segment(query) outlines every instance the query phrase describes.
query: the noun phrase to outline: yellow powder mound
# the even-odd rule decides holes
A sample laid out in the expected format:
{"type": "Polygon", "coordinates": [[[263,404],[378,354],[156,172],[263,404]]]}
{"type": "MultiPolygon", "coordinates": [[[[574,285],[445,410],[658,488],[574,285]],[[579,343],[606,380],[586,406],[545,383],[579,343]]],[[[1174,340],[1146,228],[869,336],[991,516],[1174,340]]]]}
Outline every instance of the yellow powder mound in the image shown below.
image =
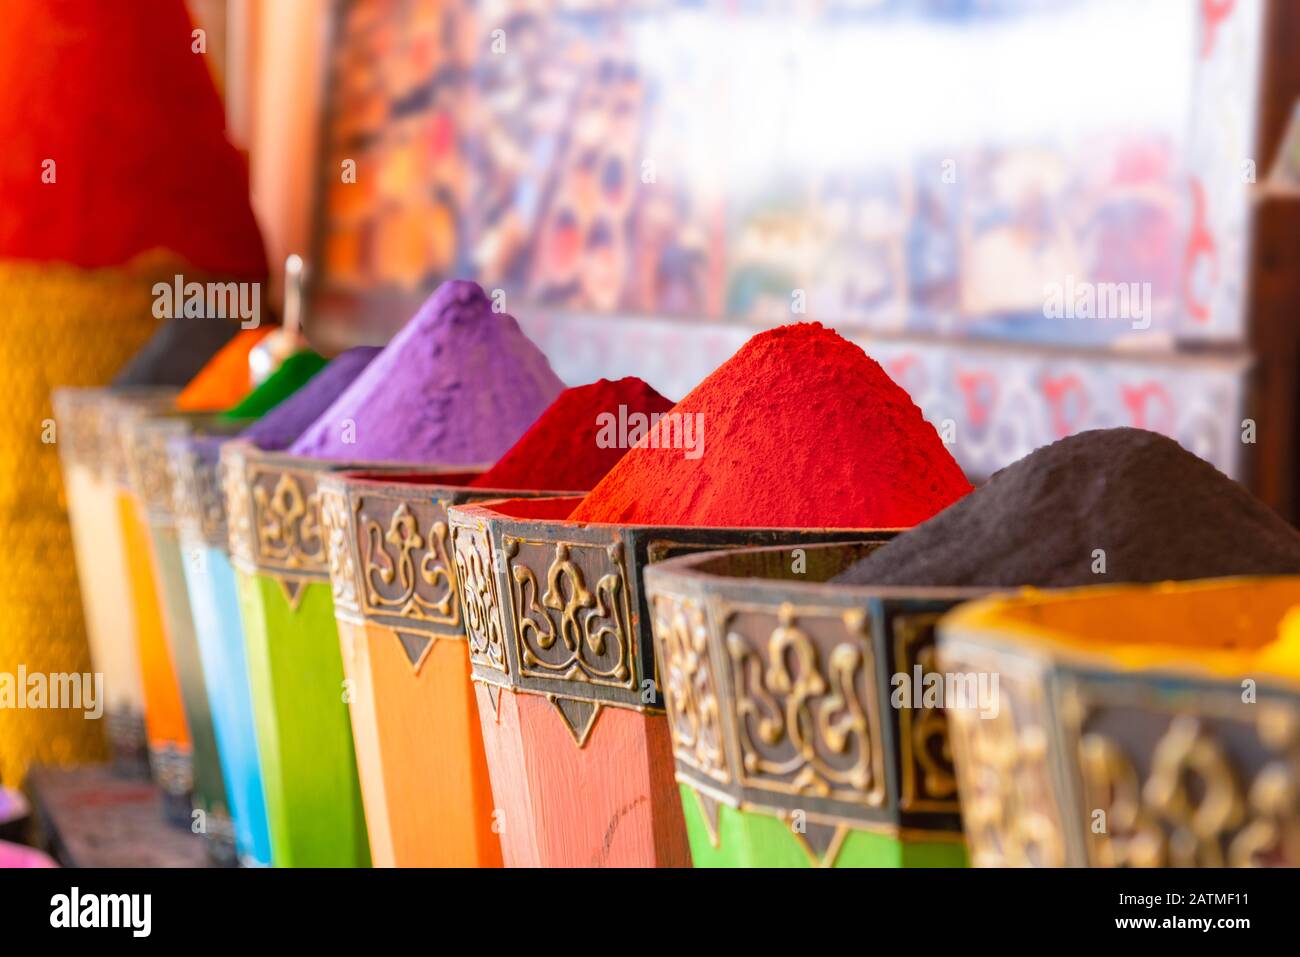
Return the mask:
{"type": "Polygon", "coordinates": [[[985,636],[1031,650],[1091,661],[1122,670],[1165,670],[1198,672],[1235,677],[1270,675],[1300,681],[1300,576],[1258,578],[1234,578],[1152,585],[1126,585],[1044,592],[1028,589],[1009,597],[996,597],[961,606],[944,620],[941,629],[946,638],[985,636]]]}

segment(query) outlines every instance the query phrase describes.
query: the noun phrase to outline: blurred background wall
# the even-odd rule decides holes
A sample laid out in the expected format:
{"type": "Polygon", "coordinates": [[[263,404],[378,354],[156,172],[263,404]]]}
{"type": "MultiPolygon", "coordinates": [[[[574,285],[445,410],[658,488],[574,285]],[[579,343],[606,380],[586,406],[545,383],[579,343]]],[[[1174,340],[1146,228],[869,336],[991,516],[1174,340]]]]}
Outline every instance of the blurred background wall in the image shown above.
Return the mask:
{"type": "MultiPolygon", "coordinates": [[[[287,255],[310,248],[315,182],[309,171],[316,155],[323,93],[323,67],[334,4],[327,0],[186,0],[197,26],[209,32],[209,62],[225,99],[231,139],[249,154],[253,200],[272,263],[282,263],[287,255]]],[[[274,295],[279,298],[280,273],[273,273],[274,295]]]]}
{"type": "Polygon", "coordinates": [[[255,204],[273,262],[298,251],[313,269],[308,328],[322,346],[386,339],[433,284],[453,274],[505,292],[508,305],[568,381],[633,372],[680,396],[758,328],[796,319],[819,319],[860,340],[936,421],[953,423],[957,458],[978,479],[1041,444],[1079,429],[1129,423],[1165,432],[1252,487],[1288,516],[1295,508],[1296,340],[1285,314],[1300,304],[1279,263],[1295,272],[1294,201],[1279,192],[1296,161],[1282,146],[1298,87],[1286,50],[1298,40],[1295,5],[1267,0],[1203,3],[1150,0],[920,0],[541,2],[494,0],[190,0],[197,21],[211,25],[233,134],[249,151],[255,204]],[[1087,315],[1084,301],[1124,286],[1138,297],[1121,315],[1087,315]]]}

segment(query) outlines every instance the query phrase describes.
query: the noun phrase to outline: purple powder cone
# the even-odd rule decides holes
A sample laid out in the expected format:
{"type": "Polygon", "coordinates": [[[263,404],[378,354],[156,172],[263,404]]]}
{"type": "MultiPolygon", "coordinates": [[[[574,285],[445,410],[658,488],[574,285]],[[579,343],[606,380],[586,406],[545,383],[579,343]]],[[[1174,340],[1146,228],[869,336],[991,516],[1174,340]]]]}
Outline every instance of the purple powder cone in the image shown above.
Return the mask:
{"type": "Polygon", "coordinates": [[[231,439],[227,435],[208,435],[194,434],[171,440],[170,446],[177,448],[185,448],[194,454],[201,465],[209,468],[214,467],[220,458],[220,451],[223,445],[231,439]]]}
{"type": "Polygon", "coordinates": [[[375,347],[356,347],[337,356],[293,394],[277,405],[242,433],[242,437],[250,440],[262,449],[270,451],[283,451],[328,409],[382,350],[375,347]]]}
{"type": "Polygon", "coordinates": [[[293,454],[338,460],[460,465],[495,462],[563,390],[563,385],[540,350],[523,333],[512,316],[494,312],[483,290],[471,281],[452,281],[442,284],[354,383],[290,446],[293,454]]]}

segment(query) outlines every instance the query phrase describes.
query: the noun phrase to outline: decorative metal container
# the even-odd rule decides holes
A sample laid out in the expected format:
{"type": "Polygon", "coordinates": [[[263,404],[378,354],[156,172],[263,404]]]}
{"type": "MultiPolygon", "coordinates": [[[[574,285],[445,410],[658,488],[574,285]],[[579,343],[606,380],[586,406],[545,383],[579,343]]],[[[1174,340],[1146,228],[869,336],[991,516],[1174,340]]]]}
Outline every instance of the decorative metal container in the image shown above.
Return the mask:
{"type": "Polygon", "coordinates": [[[472,671],[506,865],[513,866],[681,866],[691,863],[673,765],[661,678],[656,672],[644,573],[649,564],[680,554],[723,547],[863,538],[863,531],[635,526],[572,523],[566,519],[579,498],[537,498],[453,506],[448,513],[472,671]]]}
{"type": "Polygon", "coordinates": [[[123,597],[131,594],[120,499],[129,493],[117,422],[130,406],[157,411],[172,407],[176,389],[65,388],[53,391],[53,406],[60,431],[59,450],[73,540],[75,558],[93,667],[104,675],[105,705],[104,717],[114,765],[124,773],[148,775],[148,752],[144,716],[144,701],[133,603],[123,597]]]}
{"type": "Polygon", "coordinates": [[[997,676],[998,708],[991,716],[969,708],[950,712],[951,735],[971,859],[976,866],[1300,866],[1300,619],[1291,614],[1279,639],[1279,624],[1300,602],[1300,578],[1223,579],[1163,585],[1100,587],[984,600],[960,607],[939,624],[939,667],[957,676],[997,676]]]}
{"type": "Polygon", "coordinates": [[[249,423],[214,415],[173,413],[139,418],[126,426],[130,471],[135,497],[147,516],[149,556],[160,606],[163,635],[180,691],[180,699],[189,733],[192,759],[191,828],[205,836],[211,858],[221,864],[234,864],[236,859],[231,809],[219,755],[207,684],[197,637],[194,609],[191,604],[180,543],[175,470],[171,467],[168,444],[189,434],[234,435],[249,423]]]}
{"type": "MultiPolygon", "coordinates": [[[[240,603],[255,728],[275,866],[370,866],[371,859],[349,714],[353,685],[345,675],[330,585],[329,552],[322,524],[319,481],[327,472],[382,467],[373,464],[333,462],[262,451],[241,439],[223,445],[221,458],[231,556],[240,603]]],[[[391,466],[394,471],[410,471],[410,466],[391,466]]]]}
{"type": "Polygon", "coordinates": [[[405,475],[359,472],[327,475],[320,482],[324,530],[330,549],[330,569],[345,672],[352,683],[352,729],[373,859],[376,866],[500,866],[502,858],[474,693],[447,523],[448,506],[518,493],[465,487],[479,472],[463,470],[405,475]]]}
{"type": "Polygon", "coordinates": [[[933,622],[959,599],[959,593],[927,589],[887,590],[833,583],[829,580],[887,540],[894,532],[857,533],[863,541],[733,550],[674,558],[646,569],[645,580],[685,816],[696,866],[960,866],[965,864],[957,795],[943,711],[905,692],[933,671],[933,622]]]}
{"type": "Polygon", "coordinates": [[[271,866],[271,846],[255,730],[244,640],[234,572],[230,559],[224,498],[219,467],[220,446],[228,439],[216,436],[189,434],[170,439],[167,450],[174,485],[176,518],[185,582],[194,619],[194,630],[220,763],[233,823],[233,837],[240,863],[246,866],[271,866]]]}
{"type": "Polygon", "coordinates": [[[146,408],[132,402],[113,402],[111,406],[111,463],[122,491],[117,500],[134,629],[133,637],[140,669],[150,770],[162,794],[164,816],[179,827],[190,828],[193,824],[191,797],[193,786],[193,749],[175,665],[167,638],[146,497],[163,493],[153,471],[142,472],[137,446],[139,423],[163,410],[146,408]]]}

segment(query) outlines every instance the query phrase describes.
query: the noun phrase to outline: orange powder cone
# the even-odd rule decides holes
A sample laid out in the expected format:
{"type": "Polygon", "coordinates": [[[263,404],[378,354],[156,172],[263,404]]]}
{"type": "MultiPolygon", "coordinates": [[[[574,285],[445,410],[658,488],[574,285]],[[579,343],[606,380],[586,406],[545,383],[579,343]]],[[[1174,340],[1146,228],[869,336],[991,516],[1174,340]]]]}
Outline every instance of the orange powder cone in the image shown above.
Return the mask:
{"type": "Polygon", "coordinates": [[[252,388],[249,361],[251,351],[273,329],[269,326],[243,330],[216,354],[181,392],[177,400],[178,409],[190,412],[205,412],[222,411],[238,403],[252,388]]]}

